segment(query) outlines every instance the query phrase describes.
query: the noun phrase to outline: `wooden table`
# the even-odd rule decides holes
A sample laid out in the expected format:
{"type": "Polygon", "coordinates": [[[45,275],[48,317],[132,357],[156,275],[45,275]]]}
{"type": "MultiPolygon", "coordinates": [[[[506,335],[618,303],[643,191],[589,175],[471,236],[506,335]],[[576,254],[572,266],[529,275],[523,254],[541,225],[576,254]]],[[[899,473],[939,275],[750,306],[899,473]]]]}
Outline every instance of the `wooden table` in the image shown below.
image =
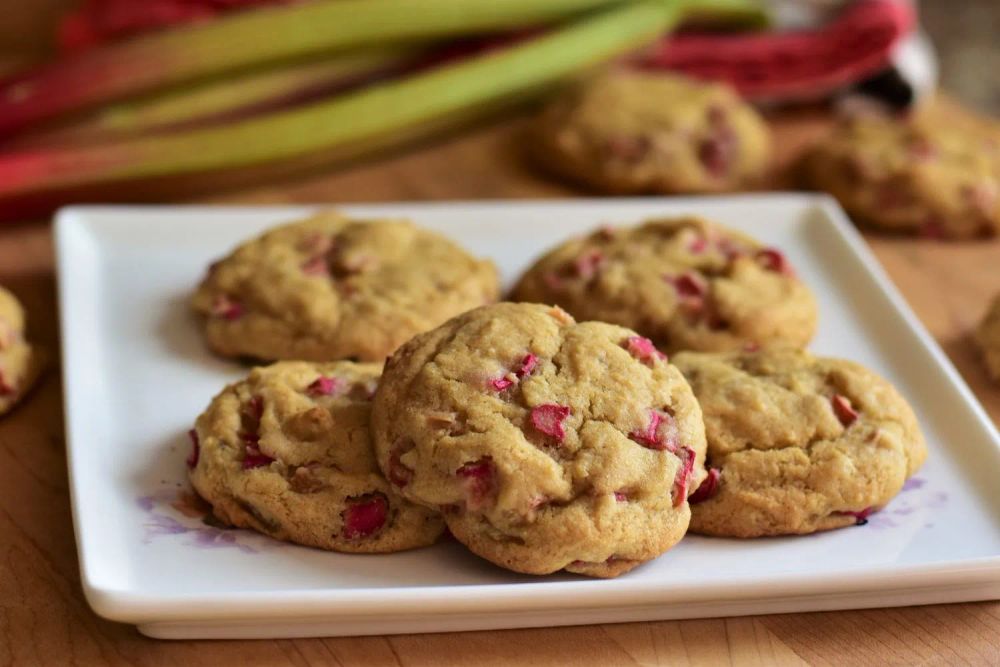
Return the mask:
{"type": "MultiPolygon", "coordinates": [[[[0,426],[0,665],[126,664],[131,665],[213,665],[239,661],[242,665],[385,664],[415,665],[506,664],[643,665],[652,664],[749,665],[794,664],[1000,664],[1000,602],[910,608],[454,634],[246,642],[162,642],[143,638],[131,627],[101,620],[90,611],[81,593],[68,498],[59,368],[56,362],[35,394],[0,426]]],[[[533,172],[518,155],[516,136],[521,120],[514,119],[382,160],[306,179],[215,197],[218,202],[265,203],[572,196],[574,192],[533,172]]],[[[990,296],[1000,288],[1000,243],[943,243],[870,237],[875,253],[993,417],[1000,418],[1000,389],[988,383],[967,336],[990,296]]],[[[21,296],[30,314],[33,337],[53,351],[58,349],[58,336],[50,226],[40,223],[26,223],[0,229],[0,281],[21,296]]],[[[775,120],[784,162],[825,126],[825,118],[807,112],[775,120]]]]}

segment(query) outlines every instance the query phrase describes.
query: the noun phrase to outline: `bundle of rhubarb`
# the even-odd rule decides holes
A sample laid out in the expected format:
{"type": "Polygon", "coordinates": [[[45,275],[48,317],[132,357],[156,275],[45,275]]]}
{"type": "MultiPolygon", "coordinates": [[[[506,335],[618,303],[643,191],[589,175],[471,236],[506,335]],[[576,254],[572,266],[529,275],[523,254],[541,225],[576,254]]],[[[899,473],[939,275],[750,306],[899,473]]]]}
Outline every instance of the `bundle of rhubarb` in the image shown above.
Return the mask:
{"type": "Polygon", "coordinates": [[[81,49],[45,66],[0,80],[0,219],[43,215],[64,202],[101,199],[118,201],[163,196],[270,174],[303,165],[328,164],[360,156],[463,124],[543,92],[555,82],[648,45],[688,18],[735,26],[760,25],[765,19],[755,0],[387,0],[300,0],[289,2],[202,2],[177,0],[170,5],[264,5],[216,15],[214,11],[172,28],[168,19],[129,39],[103,43],[115,30],[79,39],[81,49]]]}

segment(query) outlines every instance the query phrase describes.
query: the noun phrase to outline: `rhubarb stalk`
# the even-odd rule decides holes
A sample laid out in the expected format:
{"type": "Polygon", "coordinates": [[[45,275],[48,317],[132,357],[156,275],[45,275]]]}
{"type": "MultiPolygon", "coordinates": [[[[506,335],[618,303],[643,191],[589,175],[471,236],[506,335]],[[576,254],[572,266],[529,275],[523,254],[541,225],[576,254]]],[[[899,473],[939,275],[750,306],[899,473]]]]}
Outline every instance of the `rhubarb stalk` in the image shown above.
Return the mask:
{"type": "Polygon", "coordinates": [[[345,92],[407,71],[425,58],[423,49],[396,47],[391,49],[367,50],[334,56],[322,61],[285,65],[263,71],[243,74],[223,80],[194,84],[153,97],[106,106],[69,125],[20,134],[3,144],[4,149],[97,143],[136,135],[191,127],[243,118],[256,114],[345,92]]]}
{"type": "MultiPolygon", "coordinates": [[[[112,187],[119,198],[124,184],[168,177],[198,176],[321,155],[326,162],[347,159],[429,134],[469,118],[542,92],[560,79],[650,42],[684,16],[689,2],[650,0],[619,4],[518,45],[480,55],[396,81],[387,82],[326,101],[280,113],[274,113],[223,126],[128,141],[103,146],[25,151],[0,156],[0,217],[9,218],[51,209],[54,205],[82,191],[112,187]]],[[[690,3],[700,6],[713,3],[699,0],[690,3]]]]}
{"type": "Polygon", "coordinates": [[[619,0],[317,0],[306,3],[247,11],[204,24],[182,27],[95,49],[12,78],[0,85],[0,137],[59,115],[207,77],[270,63],[304,58],[363,47],[407,43],[548,24],[594,8],[623,2],[619,0]]]}

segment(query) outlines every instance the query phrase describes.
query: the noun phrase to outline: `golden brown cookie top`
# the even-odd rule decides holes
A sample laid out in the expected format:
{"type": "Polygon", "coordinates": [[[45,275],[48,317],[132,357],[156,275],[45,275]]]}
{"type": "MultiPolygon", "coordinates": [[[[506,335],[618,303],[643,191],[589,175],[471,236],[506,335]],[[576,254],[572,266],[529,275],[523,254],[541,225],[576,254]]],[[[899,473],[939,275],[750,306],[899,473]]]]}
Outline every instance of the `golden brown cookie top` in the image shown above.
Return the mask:
{"type": "Polygon", "coordinates": [[[448,239],[404,220],[352,220],[331,211],[297,222],[279,227],[243,244],[212,267],[193,298],[194,309],[205,315],[209,343],[219,354],[267,359],[298,359],[328,361],[349,358],[380,361],[411,336],[435,326],[456,314],[497,299],[499,287],[496,269],[490,261],[476,259],[448,239]]]}
{"type": "Polygon", "coordinates": [[[926,455],[924,440],[912,409],[891,384],[856,362],[815,357],[804,351],[772,349],[754,353],[709,354],[681,353],[673,359],[695,392],[704,414],[710,476],[692,500],[692,531],[716,535],[747,537],[813,532],[852,524],[888,503],[921,465],[926,455]]]}
{"type": "Polygon", "coordinates": [[[653,220],[632,228],[605,227],[565,243],[548,252],[523,275],[511,295],[515,300],[558,304],[579,319],[611,322],[636,330],[667,351],[687,349],[719,351],[771,344],[806,346],[816,327],[816,304],[810,291],[796,276],[792,265],[778,249],[764,247],[753,238],[694,216],[653,220]]]}
{"type": "Polygon", "coordinates": [[[868,114],[845,120],[826,138],[809,151],[803,162],[803,176],[814,187],[829,191],[862,221],[891,230],[935,237],[965,238],[995,235],[1000,226],[1000,127],[956,111],[932,105],[908,117],[868,114]]]}
{"type": "Polygon", "coordinates": [[[431,544],[444,529],[438,514],[407,502],[393,491],[379,472],[372,449],[369,427],[371,402],[381,370],[378,364],[282,362],[253,370],[247,378],[224,389],[197,420],[188,464],[195,489],[211,504],[217,517],[232,524],[252,528],[274,537],[326,549],[362,553],[389,552],[431,544]]]}
{"type": "Polygon", "coordinates": [[[688,518],[686,496],[701,479],[704,438],[699,407],[679,372],[647,340],[624,328],[599,322],[578,323],[560,309],[542,305],[504,303],[472,310],[408,342],[388,361],[373,412],[373,429],[380,466],[401,493],[415,502],[444,510],[451,532],[477,554],[510,569],[538,574],[564,570],[611,577],[665,551],[684,535],[688,518]]]}
{"type": "Polygon", "coordinates": [[[611,192],[631,193],[654,192],[710,192],[737,189],[762,178],[770,158],[770,132],[761,117],[726,85],[695,81],[678,75],[620,70],[612,70],[584,82],[559,97],[543,110],[531,134],[532,151],[542,162],[571,177],[611,192]]]}

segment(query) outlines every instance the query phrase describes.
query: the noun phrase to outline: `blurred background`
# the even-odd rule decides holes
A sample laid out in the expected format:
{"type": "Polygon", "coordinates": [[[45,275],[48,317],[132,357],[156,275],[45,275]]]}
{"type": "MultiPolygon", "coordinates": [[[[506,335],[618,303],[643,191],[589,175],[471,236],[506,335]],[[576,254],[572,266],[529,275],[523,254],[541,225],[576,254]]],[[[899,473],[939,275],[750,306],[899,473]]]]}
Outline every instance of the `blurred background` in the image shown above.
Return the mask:
{"type": "MultiPolygon", "coordinates": [[[[552,100],[557,86],[606,63],[726,82],[763,113],[778,138],[775,159],[756,184],[734,183],[723,189],[784,189],[801,186],[794,171],[800,152],[820,133],[800,134],[801,118],[820,119],[828,130],[838,118],[877,108],[901,122],[943,90],[944,105],[1000,116],[1000,3],[990,0],[701,0],[497,0],[425,0],[435,9],[418,12],[405,2],[355,2],[367,19],[337,9],[343,0],[0,0],[0,163],[0,220],[42,219],[62,204],[87,201],[178,201],[286,179],[334,173],[405,152],[418,140],[425,146],[483,124],[485,114],[508,124],[525,119],[531,103],[552,100]]],[[[538,177],[535,181],[555,194],[568,183],[538,177]]],[[[992,181],[971,199],[996,202],[992,181]]],[[[698,188],[655,189],[651,192],[697,192],[698,188]]]]}
{"type": "MultiPolygon", "coordinates": [[[[919,4],[923,26],[936,48],[940,62],[942,87],[966,104],[994,115],[1000,115],[1000,50],[997,46],[997,36],[1000,32],[1000,3],[995,0],[922,0],[919,4]]],[[[54,48],[56,27],[60,19],[68,10],[81,4],[79,0],[0,0],[0,15],[4,19],[0,24],[0,61],[8,67],[50,54],[54,48]]],[[[134,0],[134,4],[143,5],[142,0],[134,0]]]]}

